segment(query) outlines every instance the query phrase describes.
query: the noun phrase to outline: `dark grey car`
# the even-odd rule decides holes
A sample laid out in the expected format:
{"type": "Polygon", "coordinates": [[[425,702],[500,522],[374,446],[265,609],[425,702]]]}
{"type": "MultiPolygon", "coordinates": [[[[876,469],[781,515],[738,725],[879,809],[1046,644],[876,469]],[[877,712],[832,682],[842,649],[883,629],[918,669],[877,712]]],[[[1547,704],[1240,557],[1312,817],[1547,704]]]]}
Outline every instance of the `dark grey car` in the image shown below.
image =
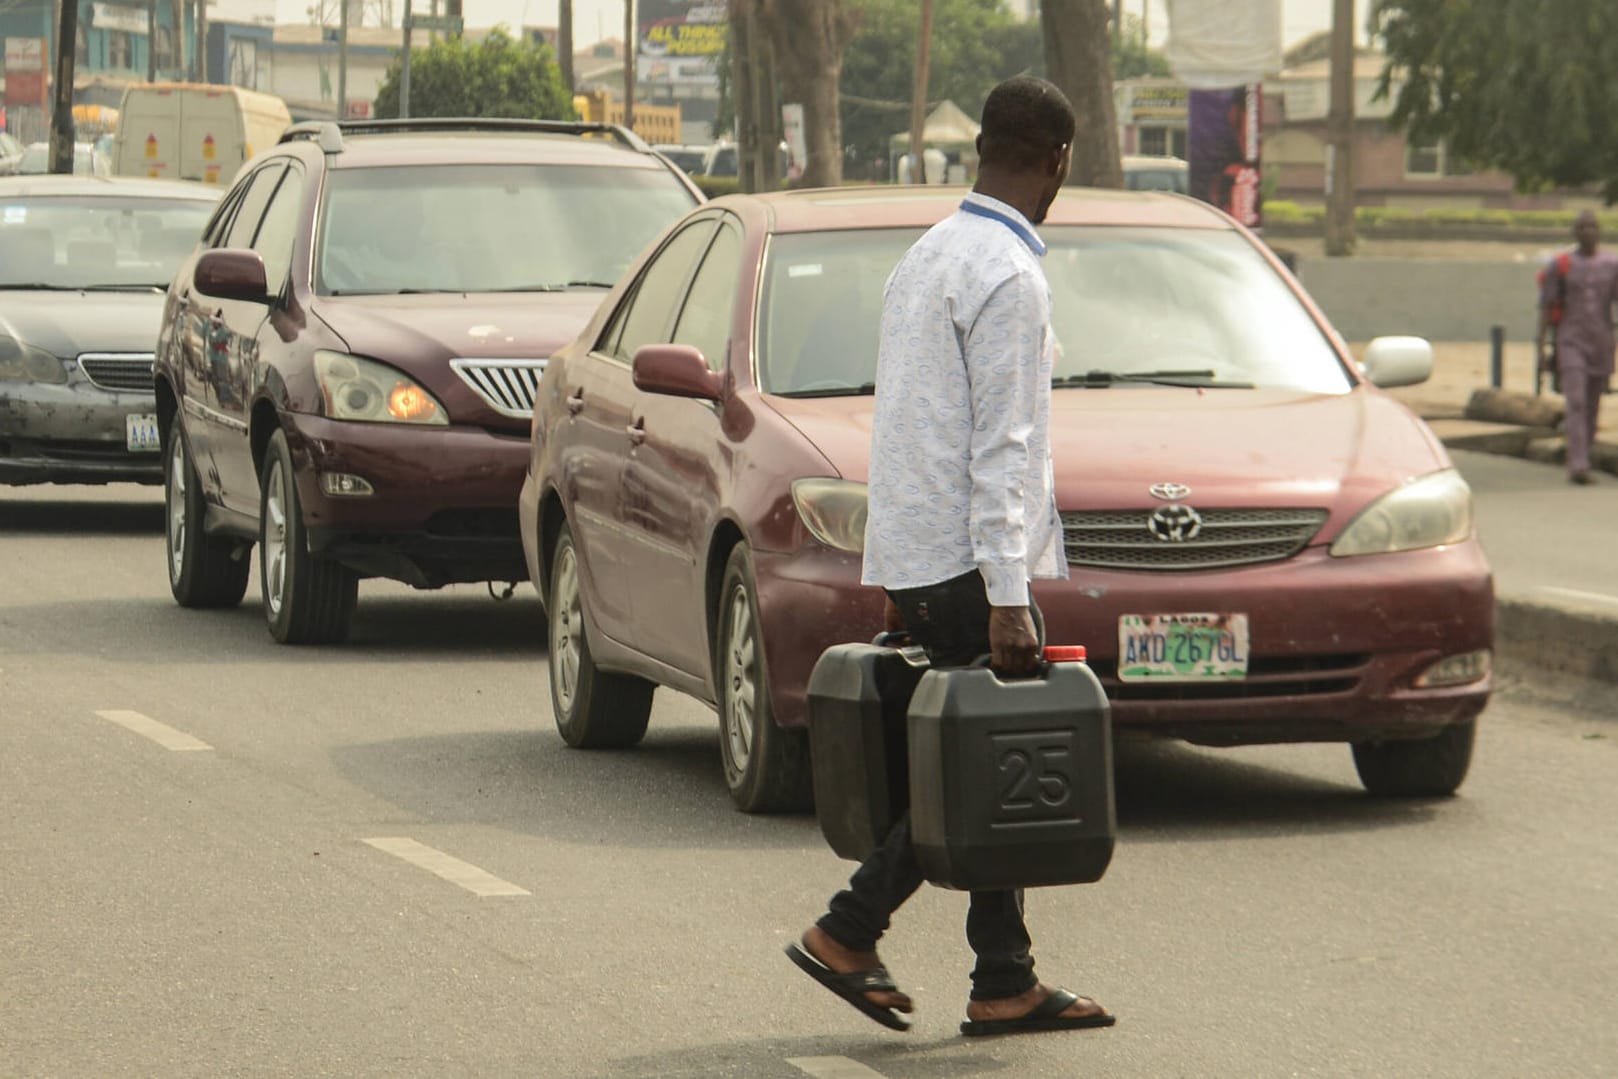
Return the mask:
{"type": "Polygon", "coordinates": [[[218,188],[187,182],[53,176],[0,178],[0,484],[162,482],[152,367],[167,285],[199,239],[221,193],[218,188]]]}

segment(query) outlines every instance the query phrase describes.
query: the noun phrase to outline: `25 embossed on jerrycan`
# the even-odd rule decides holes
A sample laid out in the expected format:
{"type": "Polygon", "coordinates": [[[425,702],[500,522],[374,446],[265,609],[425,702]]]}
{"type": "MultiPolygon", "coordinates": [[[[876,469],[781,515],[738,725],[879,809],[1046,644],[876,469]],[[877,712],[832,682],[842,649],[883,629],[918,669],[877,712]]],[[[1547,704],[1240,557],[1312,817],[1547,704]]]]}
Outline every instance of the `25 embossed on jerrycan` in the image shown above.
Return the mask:
{"type": "Polygon", "coordinates": [[[823,834],[836,855],[860,862],[885,840],[894,823],[905,813],[908,804],[907,711],[909,701],[928,664],[921,649],[890,646],[904,637],[884,634],[873,644],[846,643],[828,648],[814,667],[808,686],[810,742],[816,814],[823,834]]]}
{"type": "Polygon", "coordinates": [[[909,774],[912,839],[925,878],[935,884],[968,891],[1094,882],[1105,873],[1113,853],[1116,827],[1109,703],[1096,676],[1083,661],[1083,648],[1051,648],[1040,673],[1030,678],[1001,679],[984,666],[929,670],[918,682],[908,713],[909,774]]]}

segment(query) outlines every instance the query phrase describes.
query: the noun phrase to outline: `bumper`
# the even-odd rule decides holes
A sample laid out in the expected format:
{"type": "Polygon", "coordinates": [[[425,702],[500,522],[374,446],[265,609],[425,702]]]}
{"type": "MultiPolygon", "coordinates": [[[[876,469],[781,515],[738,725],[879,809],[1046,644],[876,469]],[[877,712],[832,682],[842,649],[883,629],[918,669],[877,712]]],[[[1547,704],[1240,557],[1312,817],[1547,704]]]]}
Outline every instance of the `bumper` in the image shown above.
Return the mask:
{"type": "Polygon", "coordinates": [[[122,482],[153,484],[162,483],[162,456],[156,451],[131,452],[127,447],[126,416],[156,413],[155,399],[151,393],[103,390],[76,372],[62,385],[19,382],[0,383],[0,484],[21,485],[44,483],[95,484],[122,482]]]}
{"type": "MultiPolygon", "coordinates": [[[[1120,736],[1175,738],[1208,745],[1419,738],[1478,715],[1493,689],[1490,678],[1460,686],[1417,689],[1416,677],[1442,657],[1493,647],[1493,581],[1480,547],[1473,541],[1450,548],[1339,560],[1314,549],[1286,562],[1215,573],[1142,575],[1076,568],[1072,580],[1035,583],[1050,643],[1084,644],[1112,703],[1114,726],[1120,736]],[[1246,680],[1221,685],[1121,683],[1116,677],[1119,615],[1179,612],[1247,613],[1252,660],[1246,680]]],[[[785,726],[805,723],[807,678],[822,650],[837,642],[868,639],[881,629],[881,592],[858,586],[859,558],[808,548],[788,555],[755,555],[764,636],[777,717],[785,726]]]]}
{"type": "Polygon", "coordinates": [[[516,505],[528,457],[528,439],[467,427],[428,428],[342,422],[297,413],[285,417],[311,549],[330,556],[367,575],[389,577],[424,589],[465,582],[526,580],[527,572],[520,541],[516,505]],[[331,496],[324,491],[321,476],[330,473],[362,477],[374,492],[363,496],[331,496]]]}

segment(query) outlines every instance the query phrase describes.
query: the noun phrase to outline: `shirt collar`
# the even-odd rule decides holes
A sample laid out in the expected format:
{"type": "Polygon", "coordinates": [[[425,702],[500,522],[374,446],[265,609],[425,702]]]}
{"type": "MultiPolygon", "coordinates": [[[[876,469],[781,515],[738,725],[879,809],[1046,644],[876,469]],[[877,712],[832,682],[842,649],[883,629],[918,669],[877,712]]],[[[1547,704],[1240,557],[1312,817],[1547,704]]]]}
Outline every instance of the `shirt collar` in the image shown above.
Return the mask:
{"type": "Polygon", "coordinates": [[[1029,248],[1037,256],[1043,256],[1047,250],[1046,245],[1025,216],[1015,208],[995,198],[976,192],[968,192],[959,209],[965,212],[998,221],[1013,231],[1029,248]]]}

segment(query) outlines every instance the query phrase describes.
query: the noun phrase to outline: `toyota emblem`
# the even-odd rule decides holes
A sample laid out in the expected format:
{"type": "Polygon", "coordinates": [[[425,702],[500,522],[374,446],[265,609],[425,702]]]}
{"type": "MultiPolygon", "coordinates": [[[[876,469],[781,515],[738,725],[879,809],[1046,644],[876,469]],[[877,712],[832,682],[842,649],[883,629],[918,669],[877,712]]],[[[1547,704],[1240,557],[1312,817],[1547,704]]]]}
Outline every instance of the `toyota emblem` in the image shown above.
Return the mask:
{"type": "Polygon", "coordinates": [[[1204,522],[1201,515],[1191,507],[1180,504],[1158,507],[1149,517],[1147,523],[1148,529],[1158,541],[1176,543],[1192,540],[1199,535],[1204,522]]]}
{"type": "Polygon", "coordinates": [[[1192,493],[1188,486],[1177,483],[1159,483],[1152,486],[1148,491],[1153,497],[1167,501],[1179,501],[1184,499],[1192,493]]]}

